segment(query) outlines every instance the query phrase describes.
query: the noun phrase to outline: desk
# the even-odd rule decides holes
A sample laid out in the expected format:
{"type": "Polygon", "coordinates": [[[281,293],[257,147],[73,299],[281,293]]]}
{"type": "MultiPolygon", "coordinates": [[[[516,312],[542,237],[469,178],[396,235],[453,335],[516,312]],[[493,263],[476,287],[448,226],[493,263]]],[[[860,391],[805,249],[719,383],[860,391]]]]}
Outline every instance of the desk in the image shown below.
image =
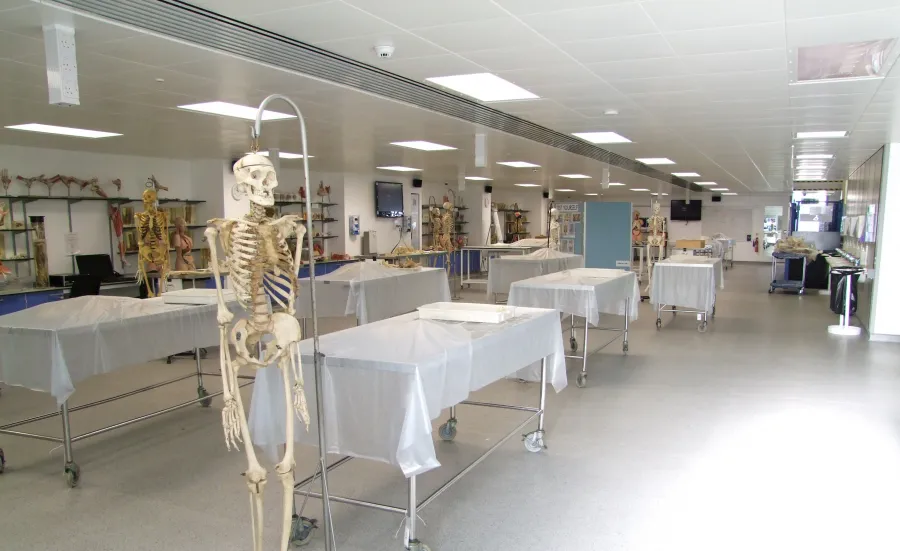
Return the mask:
{"type": "MultiPolygon", "coordinates": [[[[440,466],[436,456],[431,420],[438,418],[442,410],[450,407],[450,418],[441,428],[440,437],[450,442],[456,435],[455,407],[460,404],[524,411],[530,415],[470,466],[474,466],[535,419],[538,427],[524,438],[527,450],[537,452],[544,450],[544,415],[546,383],[550,382],[558,393],[567,385],[559,315],[555,310],[515,308],[515,317],[499,324],[455,323],[419,319],[416,312],[320,336],[319,349],[323,356],[320,376],[325,385],[322,405],[328,429],[326,447],[328,453],[378,461],[397,467],[408,480],[409,505],[403,508],[348,498],[330,496],[330,501],[362,506],[407,516],[407,549],[417,544],[417,510],[424,507],[462,476],[469,468],[420,502],[416,492],[417,476],[440,466]],[[534,362],[542,362],[538,404],[533,407],[467,401],[468,394],[507,376],[534,362]]],[[[250,412],[250,428],[253,443],[270,449],[285,444],[285,402],[281,372],[273,366],[258,371],[250,412]]],[[[315,400],[312,342],[307,339],[300,344],[303,371],[312,418],[309,433],[294,416],[296,442],[314,446],[318,442],[315,400]]],[[[296,484],[295,494],[322,497],[317,493],[303,489],[314,477],[296,484]]],[[[328,471],[348,461],[346,457],[330,465],[328,471]]]]}

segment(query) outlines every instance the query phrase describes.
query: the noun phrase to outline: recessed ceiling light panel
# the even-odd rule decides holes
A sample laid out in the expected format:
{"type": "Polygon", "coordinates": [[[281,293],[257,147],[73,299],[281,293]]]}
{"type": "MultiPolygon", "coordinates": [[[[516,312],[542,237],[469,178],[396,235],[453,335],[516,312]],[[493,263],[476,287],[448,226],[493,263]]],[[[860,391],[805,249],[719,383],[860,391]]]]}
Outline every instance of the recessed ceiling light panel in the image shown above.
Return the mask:
{"type": "Polygon", "coordinates": [[[587,175],[581,174],[563,174],[559,176],[563,178],[574,179],[591,179],[592,177],[587,175]]]}
{"type": "Polygon", "coordinates": [[[896,39],[883,39],[859,42],[798,47],[796,69],[791,68],[791,84],[808,84],[839,81],[883,78],[897,56],[896,47],[896,39]]]}
{"type": "Polygon", "coordinates": [[[802,132],[797,132],[795,136],[798,139],[815,139],[838,138],[842,138],[848,135],[848,131],[804,131],[802,132]]]}
{"type": "Polygon", "coordinates": [[[532,183],[516,183],[515,186],[522,187],[540,187],[540,184],[532,183]]]}
{"type": "Polygon", "coordinates": [[[595,144],[605,144],[628,143],[632,143],[631,140],[615,132],[607,131],[603,131],[599,132],[590,132],[574,133],[573,135],[580,138],[595,144]]]}
{"type": "Polygon", "coordinates": [[[538,168],[541,166],[539,165],[528,162],[520,161],[508,161],[504,162],[498,162],[497,164],[503,165],[516,168],[538,168]]]}
{"type": "MultiPolygon", "coordinates": [[[[279,159],[302,159],[304,156],[301,154],[285,152],[279,151],[279,159]]],[[[269,157],[269,151],[258,151],[256,154],[269,157]]],[[[308,158],[313,158],[315,157],[309,154],[308,158]]],[[[250,155],[250,152],[246,153],[250,155]]]]}
{"type": "Polygon", "coordinates": [[[375,167],[379,170],[384,170],[402,172],[414,172],[421,171],[421,169],[402,166],[381,166],[379,167],[375,167]]]}
{"type": "Polygon", "coordinates": [[[600,194],[596,193],[585,193],[586,196],[597,196],[600,194]]]}
{"type": "Polygon", "coordinates": [[[711,188],[710,191],[717,192],[727,191],[730,189],[726,188],[711,188]]]}
{"type": "Polygon", "coordinates": [[[466,175],[465,180],[478,181],[492,181],[492,178],[477,176],[467,176],[466,175]]]}
{"type": "Polygon", "coordinates": [[[637,158],[636,161],[640,162],[647,165],[669,165],[676,164],[675,162],[667,158],[637,158]]]}
{"type": "Polygon", "coordinates": [[[455,150],[456,148],[449,146],[434,143],[426,141],[403,141],[399,142],[391,142],[392,145],[426,151],[438,151],[455,150]]]}
{"type": "Polygon", "coordinates": [[[430,82],[485,102],[536,99],[538,96],[508,81],[490,73],[473,74],[426,78],[430,82]]]}
{"type": "Polygon", "coordinates": [[[699,186],[710,187],[719,185],[715,182],[694,182],[699,186]]]}
{"type": "Polygon", "coordinates": [[[831,154],[800,154],[796,155],[796,160],[826,160],[831,159],[835,156],[831,154]]]}
{"type": "Polygon", "coordinates": [[[639,192],[646,192],[650,190],[646,188],[645,188],[630,188],[630,191],[639,192]]]}
{"type": "Polygon", "coordinates": [[[576,191],[574,189],[564,188],[558,188],[554,191],[563,192],[572,192],[576,191]]]}
{"type": "Polygon", "coordinates": [[[610,187],[617,187],[626,185],[624,183],[612,182],[607,185],[610,187]]]}
{"type": "Polygon", "coordinates": [[[25,124],[8,126],[4,127],[9,129],[60,135],[93,139],[120,136],[123,134],[93,130],[58,126],[48,125],[37,123],[29,123],[25,124]]]}
{"type": "Polygon", "coordinates": [[[676,177],[685,178],[700,177],[700,174],[699,174],[695,172],[675,172],[671,174],[676,177]]]}
{"type": "MultiPolygon", "coordinates": [[[[258,109],[253,107],[246,106],[219,101],[200,103],[177,106],[180,109],[216,115],[225,116],[255,121],[258,109]]],[[[290,119],[296,118],[295,115],[291,115],[268,110],[263,111],[262,121],[266,121],[290,119]]]]}

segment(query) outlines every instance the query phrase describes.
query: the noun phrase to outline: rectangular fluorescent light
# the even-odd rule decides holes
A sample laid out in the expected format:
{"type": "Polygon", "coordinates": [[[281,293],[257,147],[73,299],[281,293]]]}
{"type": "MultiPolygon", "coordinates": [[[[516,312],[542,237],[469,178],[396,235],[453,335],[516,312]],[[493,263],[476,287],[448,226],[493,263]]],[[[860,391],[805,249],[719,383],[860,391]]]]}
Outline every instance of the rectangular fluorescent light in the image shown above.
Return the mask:
{"type": "Polygon", "coordinates": [[[476,176],[467,176],[466,175],[465,180],[478,181],[492,181],[492,179],[491,178],[476,176]]]}
{"type": "Polygon", "coordinates": [[[637,158],[636,161],[640,162],[647,165],[667,165],[676,164],[675,162],[667,158],[637,158]]]}
{"type": "Polygon", "coordinates": [[[586,196],[597,196],[600,194],[596,193],[585,193],[586,196]]]}
{"type": "Polygon", "coordinates": [[[40,133],[53,134],[94,139],[119,136],[123,134],[92,130],[57,126],[47,125],[36,123],[7,126],[5,128],[9,129],[35,132],[40,133]]]}
{"type": "Polygon", "coordinates": [[[612,182],[608,184],[609,187],[622,186],[626,185],[622,183],[612,182]]]}
{"type": "Polygon", "coordinates": [[[631,140],[615,132],[605,131],[603,132],[591,132],[573,133],[573,135],[580,138],[595,144],[605,144],[628,143],[632,143],[631,140]]]}
{"type": "Polygon", "coordinates": [[[426,141],[402,141],[398,142],[391,142],[392,145],[426,151],[435,151],[456,150],[456,148],[426,141]]]}
{"type": "MultiPolygon", "coordinates": [[[[279,151],[279,158],[284,159],[302,159],[304,156],[301,154],[285,152],[279,151]]],[[[269,155],[269,151],[258,151],[256,154],[268,157],[269,155]]],[[[309,154],[309,158],[313,158],[315,157],[309,154]]],[[[251,155],[251,152],[246,153],[251,155]]]]}
{"type": "Polygon", "coordinates": [[[375,167],[379,170],[384,170],[402,172],[416,172],[421,170],[421,169],[402,166],[381,166],[379,167],[375,167]]]}
{"type": "Polygon", "coordinates": [[[508,161],[506,162],[498,162],[497,164],[518,168],[539,168],[540,165],[522,161],[508,161]]]}
{"type": "Polygon", "coordinates": [[[796,160],[826,160],[831,159],[835,156],[831,154],[800,154],[796,155],[796,160]]]}
{"type": "Polygon", "coordinates": [[[715,186],[719,185],[715,182],[696,182],[696,185],[701,186],[707,187],[708,186],[715,186]]]}
{"type": "Polygon", "coordinates": [[[630,191],[639,192],[645,192],[650,190],[646,188],[645,188],[630,188],[630,191]]]}
{"type": "Polygon", "coordinates": [[[678,177],[685,178],[696,177],[700,177],[700,174],[699,174],[695,172],[675,172],[671,175],[678,177]]]}
{"type": "Polygon", "coordinates": [[[537,100],[538,96],[508,81],[490,73],[477,73],[473,74],[426,78],[425,80],[485,102],[533,99],[537,100]]]}
{"type": "Polygon", "coordinates": [[[532,183],[516,183],[515,186],[522,187],[540,187],[540,184],[532,183]]]}
{"type": "Polygon", "coordinates": [[[579,174],[561,174],[560,177],[572,179],[591,179],[592,177],[587,175],[579,174]]]}
{"type": "Polygon", "coordinates": [[[846,131],[806,131],[804,132],[797,132],[795,136],[796,139],[836,138],[842,138],[847,136],[848,132],[846,131]]]}
{"type": "MultiPolygon", "coordinates": [[[[231,117],[255,121],[258,109],[253,107],[246,106],[219,101],[214,101],[205,103],[191,104],[178,106],[179,109],[211,114],[231,117]]],[[[265,110],[262,116],[262,121],[292,119],[296,116],[273,111],[265,110]]]]}
{"type": "Polygon", "coordinates": [[[668,193],[651,193],[652,196],[668,196],[668,193]]]}
{"type": "Polygon", "coordinates": [[[722,193],[722,195],[729,196],[734,196],[738,194],[734,192],[725,192],[727,193],[722,193]]]}
{"type": "Polygon", "coordinates": [[[558,188],[554,191],[563,192],[572,192],[576,191],[574,189],[564,188],[558,188]]]}
{"type": "Polygon", "coordinates": [[[720,188],[711,188],[710,191],[717,192],[721,192],[730,190],[728,188],[724,188],[718,187],[720,188]]]}

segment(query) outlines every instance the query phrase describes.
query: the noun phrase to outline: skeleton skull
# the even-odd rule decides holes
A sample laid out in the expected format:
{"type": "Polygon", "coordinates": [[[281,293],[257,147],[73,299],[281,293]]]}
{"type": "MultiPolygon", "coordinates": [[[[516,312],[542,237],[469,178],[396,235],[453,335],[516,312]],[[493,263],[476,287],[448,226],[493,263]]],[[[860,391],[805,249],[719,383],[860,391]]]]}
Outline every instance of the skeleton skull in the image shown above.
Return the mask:
{"type": "Polygon", "coordinates": [[[653,208],[653,214],[657,216],[660,214],[661,205],[658,201],[654,203],[653,208]]]}
{"type": "Polygon", "coordinates": [[[255,154],[248,154],[236,162],[233,168],[236,180],[236,186],[247,194],[251,202],[264,207],[274,206],[274,189],[278,184],[275,171],[271,162],[267,157],[255,154]]]}

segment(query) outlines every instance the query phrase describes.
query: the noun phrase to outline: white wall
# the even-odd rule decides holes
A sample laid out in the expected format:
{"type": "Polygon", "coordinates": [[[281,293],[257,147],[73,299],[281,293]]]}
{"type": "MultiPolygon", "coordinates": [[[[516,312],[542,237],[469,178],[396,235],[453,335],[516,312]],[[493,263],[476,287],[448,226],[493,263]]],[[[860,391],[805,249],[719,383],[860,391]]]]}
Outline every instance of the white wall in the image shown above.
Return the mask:
{"type": "Polygon", "coordinates": [[[900,276],[900,254],[895,244],[900,240],[900,216],[887,214],[900,212],[900,143],[886,145],[884,167],[878,214],[878,224],[875,266],[875,276],[871,320],[868,330],[873,340],[900,340],[900,287],[896,284],[900,276]]]}
{"type": "MultiPolygon", "coordinates": [[[[0,168],[7,168],[13,181],[9,191],[9,195],[23,195],[28,193],[24,183],[14,180],[17,175],[31,177],[43,174],[48,177],[60,174],[87,180],[96,177],[103,190],[110,196],[140,197],[151,174],[163,185],[169,188],[169,192],[162,192],[161,197],[197,199],[193,195],[191,161],[177,160],[0,145],[0,168]],[[110,183],[117,178],[123,182],[121,193],[110,183]]],[[[72,230],[78,234],[80,253],[110,253],[110,227],[106,201],[84,201],[72,204],[72,230]]],[[[28,216],[45,215],[49,268],[50,273],[69,273],[73,271],[72,258],[65,256],[65,234],[69,231],[66,201],[37,201],[27,204],[28,216]]],[[[47,195],[49,190],[42,184],[35,184],[30,191],[31,195],[47,195]]],[[[66,196],[67,188],[59,183],[52,187],[52,196],[66,196]]],[[[18,203],[14,205],[15,218],[22,221],[22,205],[18,203]]],[[[20,263],[19,275],[26,278],[29,272],[27,263],[20,263]]],[[[82,192],[73,188],[70,194],[78,196],[94,196],[87,190],[82,192]]],[[[5,236],[8,255],[12,255],[12,236],[5,236]]],[[[202,205],[198,210],[198,220],[202,220],[208,211],[202,205]]],[[[18,235],[19,252],[23,252],[25,240],[23,235],[18,235]]],[[[132,272],[135,264],[130,257],[132,272]]]]}

